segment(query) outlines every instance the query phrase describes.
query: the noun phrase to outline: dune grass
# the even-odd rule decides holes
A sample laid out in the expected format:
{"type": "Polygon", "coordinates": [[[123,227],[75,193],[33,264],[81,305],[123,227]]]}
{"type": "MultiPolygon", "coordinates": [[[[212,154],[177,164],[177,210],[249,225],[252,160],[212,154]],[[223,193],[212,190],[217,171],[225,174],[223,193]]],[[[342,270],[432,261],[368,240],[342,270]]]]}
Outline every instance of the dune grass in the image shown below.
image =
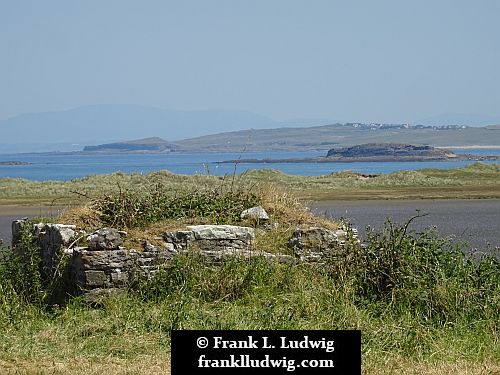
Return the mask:
{"type": "Polygon", "coordinates": [[[500,198],[500,165],[475,163],[466,167],[446,170],[434,169],[426,169],[414,171],[404,171],[374,176],[367,176],[347,171],[320,176],[296,176],[269,169],[255,170],[236,176],[176,175],[164,170],[146,175],[116,173],[105,175],[95,175],[69,181],[51,181],[39,182],[20,179],[4,178],[0,180],[0,204],[27,204],[40,203],[57,205],[72,204],[80,204],[89,197],[94,197],[104,192],[110,193],[132,189],[139,190],[158,184],[173,191],[181,192],[202,187],[216,189],[222,185],[235,184],[253,186],[273,185],[290,191],[302,200],[364,199],[475,198],[500,198]]]}

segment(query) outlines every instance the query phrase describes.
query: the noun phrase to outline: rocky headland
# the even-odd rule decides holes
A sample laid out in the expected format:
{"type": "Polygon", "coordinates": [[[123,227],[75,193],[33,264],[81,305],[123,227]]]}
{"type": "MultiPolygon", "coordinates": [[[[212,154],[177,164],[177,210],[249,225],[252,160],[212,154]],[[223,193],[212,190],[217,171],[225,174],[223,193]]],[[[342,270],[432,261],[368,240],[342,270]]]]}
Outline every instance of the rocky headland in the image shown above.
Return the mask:
{"type": "Polygon", "coordinates": [[[92,146],[85,146],[82,152],[107,153],[164,153],[178,150],[178,146],[159,137],[152,137],[143,139],[120,142],[103,144],[92,146]]]}

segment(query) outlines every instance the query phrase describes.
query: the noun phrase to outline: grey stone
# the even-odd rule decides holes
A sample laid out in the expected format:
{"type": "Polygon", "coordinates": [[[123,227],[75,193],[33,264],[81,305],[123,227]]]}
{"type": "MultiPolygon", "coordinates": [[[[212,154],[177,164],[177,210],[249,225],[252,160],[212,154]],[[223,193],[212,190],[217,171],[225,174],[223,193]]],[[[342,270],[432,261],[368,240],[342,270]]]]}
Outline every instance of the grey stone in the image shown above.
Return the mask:
{"type": "Polygon", "coordinates": [[[254,229],[249,227],[245,227],[228,225],[198,225],[194,226],[188,226],[188,229],[191,230],[196,240],[234,240],[251,241],[255,238],[254,229]]]}
{"type": "MultiPolygon", "coordinates": [[[[41,246],[57,247],[63,245],[69,245],[75,236],[76,230],[76,225],[58,224],[37,223],[32,225],[32,234],[41,246]]],[[[22,226],[26,221],[28,219],[22,219],[20,220],[16,220],[12,222],[12,243],[13,247],[20,243],[22,226]]]]}
{"type": "Polygon", "coordinates": [[[145,242],[144,240],[143,247],[145,251],[155,251],[156,249],[156,247],[150,243],[150,242],[146,240],[145,242]]]}
{"type": "Polygon", "coordinates": [[[84,272],[85,276],[86,285],[90,287],[104,287],[107,283],[108,282],[108,278],[104,271],[89,270],[84,272]]]}
{"type": "Polygon", "coordinates": [[[89,251],[85,249],[78,252],[75,251],[77,257],[79,257],[83,269],[107,270],[111,269],[128,267],[133,259],[135,251],[131,250],[99,250],[89,251]]]}
{"type": "Polygon", "coordinates": [[[168,232],[162,236],[166,244],[165,248],[172,252],[186,251],[190,248],[194,248],[203,251],[219,251],[235,249],[251,250],[252,245],[255,238],[254,228],[226,225],[197,225],[195,226],[188,226],[187,230],[168,232]]]}
{"type": "Polygon", "coordinates": [[[170,252],[176,252],[176,250],[174,244],[170,243],[165,243],[164,245],[166,250],[170,252]]]}
{"type": "Polygon", "coordinates": [[[110,274],[111,279],[111,283],[116,286],[123,286],[127,284],[128,278],[128,274],[127,272],[123,272],[119,269],[116,270],[110,274]]]}
{"type": "Polygon", "coordinates": [[[87,237],[88,244],[89,250],[112,250],[119,249],[120,245],[122,245],[123,241],[120,233],[117,229],[113,228],[103,228],[94,232],[87,237]]]}
{"type": "Polygon", "coordinates": [[[325,253],[331,253],[340,249],[344,246],[347,236],[347,231],[341,229],[333,230],[317,227],[311,227],[307,228],[297,228],[294,232],[292,237],[289,241],[289,245],[293,250],[296,256],[302,261],[307,261],[311,262],[320,261],[323,257],[325,253]]]}
{"type": "Polygon", "coordinates": [[[60,238],[63,245],[69,245],[72,240],[74,239],[76,230],[76,226],[74,225],[56,224],[49,225],[47,226],[51,226],[56,236],[60,238]]]}
{"type": "Polygon", "coordinates": [[[84,294],[99,288],[123,288],[130,279],[148,279],[153,276],[157,269],[162,265],[166,264],[172,257],[173,253],[162,248],[155,247],[150,244],[144,251],[138,251],[133,249],[127,250],[95,250],[91,251],[86,248],[75,248],[73,253],[72,264],[76,277],[76,285],[84,294]]]}
{"type": "Polygon", "coordinates": [[[262,206],[257,206],[244,210],[241,214],[241,218],[243,219],[248,218],[259,221],[264,221],[269,220],[269,216],[265,210],[262,206]]]}
{"type": "Polygon", "coordinates": [[[167,232],[163,234],[163,239],[169,248],[176,251],[179,250],[186,249],[190,243],[194,241],[194,235],[192,231],[175,231],[171,232],[167,232]]]}

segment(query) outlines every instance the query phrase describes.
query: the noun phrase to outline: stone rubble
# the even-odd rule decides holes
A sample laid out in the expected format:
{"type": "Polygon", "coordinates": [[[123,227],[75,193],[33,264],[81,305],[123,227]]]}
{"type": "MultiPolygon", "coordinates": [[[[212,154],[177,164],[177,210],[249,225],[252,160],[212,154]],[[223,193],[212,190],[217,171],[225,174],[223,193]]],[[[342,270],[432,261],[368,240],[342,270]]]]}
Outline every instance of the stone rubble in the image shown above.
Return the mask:
{"type": "Polygon", "coordinates": [[[121,234],[117,229],[113,228],[103,228],[94,232],[87,237],[88,246],[90,250],[114,250],[119,249],[119,247],[123,242],[121,234]]]}
{"type": "Polygon", "coordinates": [[[321,260],[325,253],[330,253],[336,251],[345,244],[348,237],[348,232],[343,229],[332,230],[319,227],[309,227],[307,228],[297,228],[294,232],[292,237],[289,241],[289,246],[293,249],[294,253],[301,261],[312,262],[316,262],[321,260]]]}
{"type": "MultiPolygon", "coordinates": [[[[340,229],[334,231],[324,228],[313,227],[307,228],[298,228],[288,243],[295,255],[273,254],[255,249],[255,228],[227,225],[199,225],[187,226],[184,230],[170,231],[155,239],[155,245],[145,240],[142,250],[122,248],[125,233],[113,228],[101,228],[86,237],[87,242],[85,246],[74,247],[76,240],[85,238],[78,233],[74,225],[37,223],[32,225],[30,230],[41,250],[44,271],[47,276],[57,267],[63,253],[70,255],[70,265],[77,289],[90,299],[103,294],[105,290],[120,290],[127,286],[131,281],[151,278],[160,267],[168,263],[175,254],[191,251],[197,251],[211,261],[219,262],[230,255],[243,258],[260,257],[279,262],[293,263],[299,261],[316,262],[321,260],[324,254],[344,245],[347,237],[347,231],[340,229]]],[[[21,238],[21,227],[24,220],[13,221],[13,249],[22,251],[21,238]]]]}

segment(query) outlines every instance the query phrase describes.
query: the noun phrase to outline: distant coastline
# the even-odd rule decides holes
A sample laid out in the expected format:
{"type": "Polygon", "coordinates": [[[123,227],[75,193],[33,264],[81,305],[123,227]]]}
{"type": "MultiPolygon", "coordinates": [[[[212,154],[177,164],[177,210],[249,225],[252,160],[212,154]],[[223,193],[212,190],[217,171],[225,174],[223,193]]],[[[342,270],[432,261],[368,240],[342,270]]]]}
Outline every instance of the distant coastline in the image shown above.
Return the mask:
{"type": "Polygon", "coordinates": [[[454,146],[437,146],[434,148],[447,149],[500,149],[500,145],[458,145],[454,146]]]}
{"type": "Polygon", "coordinates": [[[411,162],[442,161],[493,161],[500,160],[500,155],[486,155],[458,154],[454,153],[448,148],[440,148],[429,146],[423,146],[394,143],[371,143],[347,147],[338,147],[330,149],[325,156],[302,158],[274,159],[270,158],[262,159],[252,159],[226,160],[221,163],[241,163],[245,164],[260,163],[320,163],[343,162],[411,162]]]}
{"type": "Polygon", "coordinates": [[[388,156],[384,157],[378,157],[374,156],[370,157],[326,157],[326,156],[310,158],[269,159],[238,159],[226,160],[219,162],[220,164],[233,163],[243,164],[278,163],[326,163],[339,162],[343,163],[366,162],[422,162],[437,161],[441,162],[464,161],[493,161],[500,160],[500,155],[470,155],[466,154],[455,157],[444,158],[432,157],[392,157],[388,156]]]}

